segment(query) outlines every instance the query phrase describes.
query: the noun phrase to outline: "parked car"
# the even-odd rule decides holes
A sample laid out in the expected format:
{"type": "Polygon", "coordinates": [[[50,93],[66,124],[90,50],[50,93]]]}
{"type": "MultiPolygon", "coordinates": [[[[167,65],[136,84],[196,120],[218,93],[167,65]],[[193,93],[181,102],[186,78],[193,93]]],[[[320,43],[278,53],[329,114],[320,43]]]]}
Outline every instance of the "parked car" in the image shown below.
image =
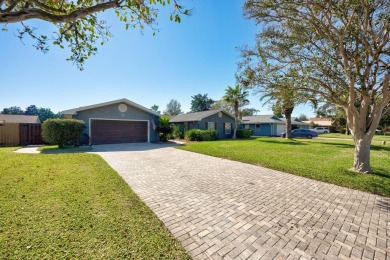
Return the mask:
{"type": "MultiPolygon", "coordinates": [[[[303,138],[312,139],[314,137],[318,137],[318,133],[312,130],[306,129],[294,129],[296,130],[292,130],[291,135],[292,138],[302,137],[303,138]]],[[[282,134],[281,132],[281,137],[285,138],[286,137],[286,133],[284,131],[282,134]]]]}
{"type": "Polygon", "coordinates": [[[312,130],[318,133],[322,133],[320,134],[324,133],[322,134],[330,133],[330,131],[328,127],[316,127],[312,130]]]}

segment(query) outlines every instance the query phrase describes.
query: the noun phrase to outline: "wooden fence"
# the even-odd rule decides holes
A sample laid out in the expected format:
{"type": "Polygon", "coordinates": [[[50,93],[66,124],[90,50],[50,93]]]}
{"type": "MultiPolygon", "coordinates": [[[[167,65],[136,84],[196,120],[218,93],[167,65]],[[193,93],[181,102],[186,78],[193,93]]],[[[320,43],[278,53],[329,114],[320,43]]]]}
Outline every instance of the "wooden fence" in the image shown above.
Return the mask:
{"type": "Polygon", "coordinates": [[[19,140],[21,145],[36,145],[41,144],[43,143],[41,133],[41,124],[20,124],[20,131],[19,129],[20,135],[20,140],[19,140]]]}
{"type": "Polygon", "coordinates": [[[41,124],[30,124],[8,123],[0,124],[0,146],[8,146],[27,145],[31,145],[42,144],[41,129],[41,124]]]}

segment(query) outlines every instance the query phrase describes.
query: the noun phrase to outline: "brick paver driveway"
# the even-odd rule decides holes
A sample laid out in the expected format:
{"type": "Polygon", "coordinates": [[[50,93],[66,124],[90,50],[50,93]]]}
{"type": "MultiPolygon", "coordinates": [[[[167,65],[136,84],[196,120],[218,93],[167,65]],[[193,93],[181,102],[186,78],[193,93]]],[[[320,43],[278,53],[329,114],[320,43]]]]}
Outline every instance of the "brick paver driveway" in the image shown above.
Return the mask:
{"type": "Polygon", "coordinates": [[[194,259],[300,259],[314,258],[341,259],[345,258],[366,259],[390,259],[390,199],[292,175],[252,165],[197,154],[155,144],[119,145],[95,146],[94,150],[99,154],[122,176],[139,196],[157,215],[180,241],[194,259]]]}

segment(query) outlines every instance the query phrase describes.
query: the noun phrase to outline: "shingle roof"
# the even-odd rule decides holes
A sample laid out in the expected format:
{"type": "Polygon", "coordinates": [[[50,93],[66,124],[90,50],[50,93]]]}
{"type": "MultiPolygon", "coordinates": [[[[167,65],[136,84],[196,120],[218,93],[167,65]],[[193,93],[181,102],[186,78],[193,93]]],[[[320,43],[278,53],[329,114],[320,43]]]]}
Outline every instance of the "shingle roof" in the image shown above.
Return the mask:
{"type": "Polygon", "coordinates": [[[221,112],[225,113],[226,115],[231,117],[234,118],[234,116],[227,112],[222,109],[218,109],[220,110],[211,110],[199,112],[192,113],[182,114],[176,116],[170,120],[171,123],[188,122],[200,121],[205,118],[215,114],[221,112]]]}
{"type": "MultiPolygon", "coordinates": [[[[294,125],[309,125],[308,123],[300,121],[297,117],[292,117],[291,120],[291,124],[294,125]]],[[[286,120],[285,118],[284,118],[280,118],[285,124],[286,120]]]]}
{"type": "Polygon", "coordinates": [[[256,115],[254,116],[247,116],[242,118],[241,123],[242,124],[259,124],[274,123],[279,124],[283,123],[279,118],[274,115],[256,115]]]}
{"type": "Polygon", "coordinates": [[[0,121],[4,121],[6,123],[26,123],[30,124],[41,123],[38,117],[39,116],[27,115],[14,115],[4,114],[0,114],[0,121]]]}
{"type": "Polygon", "coordinates": [[[102,103],[92,105],[81,107],[76,108],[62,111],[62,114],[67,115],[73,115],[78,112],[86,110],[114,104],[119,103],[124,103],[128,105],[132,106],[144,111],[152,114],[156,116],[162,116],[156,112],[152,110],[142,106],[125,98],[121,99],[120,99],[102,103]]]}
{"type": "Polygon", "coordinates": [[[318,118],[312,118],[308,121],[305,121],[305,123],[309,123],[310,124],[312,122],[317,125],[322,126],[328,126],[326,127],[332,126],[333,119],[331,118],[320,118],[316,117],[318,118]]]}

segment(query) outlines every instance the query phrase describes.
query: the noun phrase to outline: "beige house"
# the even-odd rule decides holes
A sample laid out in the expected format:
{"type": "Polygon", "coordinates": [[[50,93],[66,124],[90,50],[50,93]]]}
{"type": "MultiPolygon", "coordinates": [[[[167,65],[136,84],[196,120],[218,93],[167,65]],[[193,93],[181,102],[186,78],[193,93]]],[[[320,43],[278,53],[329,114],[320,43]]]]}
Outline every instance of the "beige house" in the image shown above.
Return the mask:
{"type": "Polygon", "coordinates": [[[312,123],[319,126],[326,127],[331,127],[334,120],[332,119],[334,118],[320,118],[316,117],[318,118],[311,118],[310,120],[306,121],[302,121],[302,122],[310,124],[312,123]]]}

